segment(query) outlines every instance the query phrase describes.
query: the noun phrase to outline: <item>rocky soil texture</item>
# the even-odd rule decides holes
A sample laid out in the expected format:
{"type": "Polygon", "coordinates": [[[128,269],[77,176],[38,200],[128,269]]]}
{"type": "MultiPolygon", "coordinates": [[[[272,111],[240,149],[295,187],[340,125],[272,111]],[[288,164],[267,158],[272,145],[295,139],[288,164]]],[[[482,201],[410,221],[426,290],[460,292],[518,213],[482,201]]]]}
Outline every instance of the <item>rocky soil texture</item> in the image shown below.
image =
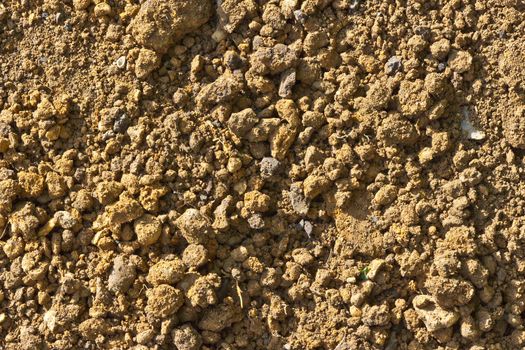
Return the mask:
{"type": "Polygon", "coordinates": [[[525,347],[525,1],[517,0],[6,0],[0,4],[0,349],[152,349],[207,350],[261,349],[510,350],[525,347]]]}

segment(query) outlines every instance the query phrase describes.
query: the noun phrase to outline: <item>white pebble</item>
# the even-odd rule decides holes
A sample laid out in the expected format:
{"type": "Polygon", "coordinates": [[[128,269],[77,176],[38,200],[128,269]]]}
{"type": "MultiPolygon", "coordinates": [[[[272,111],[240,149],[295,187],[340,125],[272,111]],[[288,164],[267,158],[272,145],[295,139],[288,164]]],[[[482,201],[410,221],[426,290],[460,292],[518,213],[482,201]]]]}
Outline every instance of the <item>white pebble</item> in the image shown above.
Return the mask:
{"type": "Polygon", "coordinates": [[[126,57],[124,56],[122,56],[118,58],[115,63],[118,68],[120,69],[124,69],[126,64],[126,57]]]}
{"type": "Polygon", "coordinates": [[[303,14],[302,10],[298,9],[299,10],[295,10],[293,14],[294,14],[295,20],[302,23],[305,19],[304,12],[303,14]]]}
{"type": "Polygon", "coordinates": [[[307,220],[302,219],[299,223],[299,224],[304,230],[309,238],[311,238],[311,235],[313,231],[313,226],[311,222],[307,220]]]}
{"type": "Polygon", "coordinates": [[[486,136],[485,132],[482,131],[475,128],[471,121],[469,117],[469,112],[467,108],[463,108],[463,116],[464,116],[461,122],[461,127],[463,131],[469,139],[476,140],[483,140],[486,136]]]}

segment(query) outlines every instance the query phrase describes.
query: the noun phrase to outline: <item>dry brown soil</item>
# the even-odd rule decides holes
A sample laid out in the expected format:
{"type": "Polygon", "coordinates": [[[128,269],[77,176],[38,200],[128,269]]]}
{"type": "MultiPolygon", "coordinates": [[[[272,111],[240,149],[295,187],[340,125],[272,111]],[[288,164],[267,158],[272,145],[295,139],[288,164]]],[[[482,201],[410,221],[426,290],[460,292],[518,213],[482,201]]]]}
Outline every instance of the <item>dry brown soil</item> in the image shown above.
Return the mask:
{"type": "Polygon", "coordinates": [[[203,350],[265,349],[508,350],[525,347],[525,6],[524,0],[8,0],[0,2],[0,349],[156,349],[203,350]]]}

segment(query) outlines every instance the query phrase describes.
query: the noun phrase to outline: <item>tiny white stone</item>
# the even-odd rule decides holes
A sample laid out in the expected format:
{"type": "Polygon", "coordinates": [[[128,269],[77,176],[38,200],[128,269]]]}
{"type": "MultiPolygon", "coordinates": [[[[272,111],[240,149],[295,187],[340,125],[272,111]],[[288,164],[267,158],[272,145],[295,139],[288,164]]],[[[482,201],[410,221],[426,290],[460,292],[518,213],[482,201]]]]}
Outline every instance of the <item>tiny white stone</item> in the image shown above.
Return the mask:
{"type": "Polygon", "coordinates": [[[313,226],[311,222],[309,221],[304,221],[304,229],[308,236],[310,237],[313,231],[313,226]]]}
{"type": "Polygon", "coordinates": [[[313,226],[311,222],[307,220],[301,219],[299,223],[299,227],[300,227],[305,231],[309,238],[310,238],[313,231],[313,226]]]}
{"type": "Polygon", "coordinates": [[[124,56],[122,56],[118,58],[115,63],[118,68],[121,69],[125,68],[126,62],[126,57],[124,56]]]}
{"type": "Polygon", "coordinates": [[[44,323],[49,330],[54,331],[56,328],[56,311],[52,309],[49,309],[44,315],[43,319],[44,323]]]}
{"type": "Polygon", "coordinates": [[[305,19],[304,12],[303,14],[302,10],[298,9],[299,10],[295,10],[293,13],[296,21],[301,22],[303,22],[305,19]]]}
{"type": "Polygon", "coordinates": [[[482,131],[475,128],[473,124],[470,119],[470,112],[468,108],[469,107],[463,107],[462,110],[463,118],[461,122],[461,127],[463,131],[469,139],[476,140],[483,140],[486,136],[485,132],[482,131]]]}
{"type": "Polygon", "coordinates": [[[356,9],[359,5],[359,0],[354,0],[350,6],[350,9],[351,11],[356,9]]]}

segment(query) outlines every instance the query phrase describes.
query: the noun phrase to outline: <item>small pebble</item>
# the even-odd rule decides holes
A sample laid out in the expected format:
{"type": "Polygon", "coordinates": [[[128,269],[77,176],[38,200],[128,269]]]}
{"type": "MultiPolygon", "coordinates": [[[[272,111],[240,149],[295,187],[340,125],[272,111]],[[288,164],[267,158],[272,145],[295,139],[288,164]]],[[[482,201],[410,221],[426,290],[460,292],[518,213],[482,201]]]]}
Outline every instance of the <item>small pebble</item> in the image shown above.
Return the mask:
{"type": "Polygon", "coordinates": [[[313,231],[313,226],[311,222],[307,220],[302,219],[299,223],[299,224],[304,231],[305,231],[309,238],[311,238],[311,235],[313,231]]]}
{"type": "Polygon", "coordinates": [[[485,132],[481,130],[476,129],[470,119],[470,114],[468,108],[464,107],[462,113],[463,111],[463,118],[461,122],[461,127],[466,136],[470,139],[479,141],[484,139],[486,136],[485,132]]]}
{"type": "Polygon", "coordinates": [[[466,118],[462,120],[461,125],[462,129],[465,133],[469,139],[476,140],[483,140],[486,136],[484,132],[476,129],[468,118],[466,118]]]}
{"type": "Polygon", "coordinates": [[[124,69],[126,65],[126,57],[124,56],[122,56],[118,58],[115,63],[118,68],[120,69],[124,69]]]}
{"type": "Polygon", "coordinates": [[[303,14],[302,10],[299,9],[294,11],[294,16],[297,22],[303,23],[305,20],[306,19],[304,13],[303,14]]]}
{"type": "Polygon", "coordinates": [[[262,177],[265,178],[269,178],[277,174],[279,170],[280,166],[280,162],[276,159],[271,157],[266,157],[261,160],[260,165],[260,172],[262,177]]]}
{"type": "Polygon", "coordinates": [[[296,73],[295,69],[289,69],[282,73],[281,78],[280,86],[279,88],[279,92],[278,92],[280,97],[287,98],[291,96],[292,94],[292,89],[296,82],[296,73]]]}
{"type": "Polygon", "coordinates": [[[304,196],[303,193],[302,189],[295,185],[292,185],[290,189],[289,196],[292,206],[295,212],[301,215],[306,215],[309,209],[309,205],[308,202],[304,196]]]}
{"type": "Polygon", "coordinates": [[[358,8],[360,1],[358,0],[354,0],[350,6],[350,10],[352,11],[358,8]]]}
{"type": "Polygon", "coordinates": [[[385,73],[389,75],[393,75],[399,71],[400,71],[402,67],[401,58],[397,56],[393,56],[386,62],[385,67],[385,73]]]}
{"type": "Polygon", "coordinates": [[[115,258],[113,262],[113,267],[111,271],[110,275],[108,279],[108,287],[111,291],[123,293],[127,291],[131,286],[136,278],[136,274],[135,267],[131,264],[121,255],[115,258]]]}
{"type": "Polygon", "coordinates": [[[125,114],[122,114],[114,123],[113,127],[113,131],[117,133],[124,133],[127,129],[129,126],[131,122],[130,118],[125,114]]]}

